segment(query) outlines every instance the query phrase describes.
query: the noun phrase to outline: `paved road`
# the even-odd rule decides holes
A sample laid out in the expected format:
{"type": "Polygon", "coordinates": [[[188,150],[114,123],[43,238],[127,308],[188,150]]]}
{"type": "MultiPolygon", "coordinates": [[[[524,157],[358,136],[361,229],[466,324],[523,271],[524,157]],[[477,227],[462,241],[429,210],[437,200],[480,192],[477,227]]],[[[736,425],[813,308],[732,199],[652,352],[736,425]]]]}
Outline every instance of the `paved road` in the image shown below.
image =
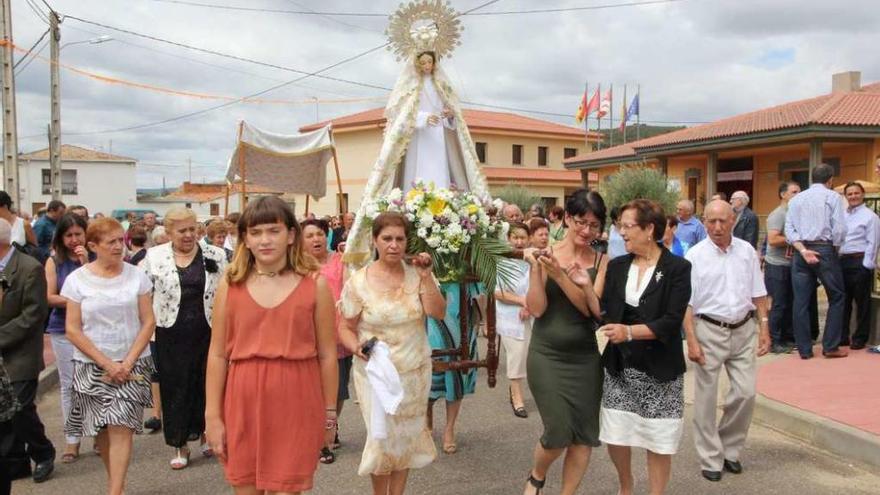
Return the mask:
{"type": "MultiPolygon", "coordinates": [[[[525,420],[513,417],[508,405],[505,386],[489,390],[482,379],[476,396],[467,397],[460,422],[459,453],[452,456],[441,456],[434,464],[411,475],[408,494],[520,494],[530,465],[531,450],[540,433],[540,421],[531,400],[526,404],[532,416],[525,420]]],[[[682,451],[674,459],[672,481],[669,488],[670,494],[786,494],[801,495],[845,493],[852,495],[880,492],[880,475],[865,468],[816,450],[764,427],[753,425],[743,462],[747,472],[740,475],[727,475],[721,483],[709,483],[700,477],[688,420],[682,451]]],[[[215,461],[198,458],[184,471],[172,472],[168,466],[171,452],[164,444],[161,435],[145,435],[135,438],[135,454],[129,474],[128,495],[165,494],[193,495],[227,493],[221,468],[215,461]]],[[[365,431],[357,406],[349,403],[341,422],[343,445],[335,464],[321,467],[316,477],[316,489],[311,493],[324,495],[370,494],[369,480],[355,475],[365,431]]],[[[34,485],[30,480],[15,482],[13,494],[90,494],[103,492],[104,474],[99,458],[87,453],[72,465],[58,465],[55,477],[41,485],[34,485]]],[[[616,494],[616,474],[604,449],[597,449],[579,493],[616,494]]],[[[62,443],[58,391],[45,395],[38,407],[56,445],[62,443]]],[[[643,454],[637,451],[635,456],[637,493],[645,493],[647,488],[643,454]]],[[[548,478],[548,493],[559,493],[560,463],[556,463],[548,478]]],[[[444,415],[438,406],[437,425],[442,424],[444,415]]]]}

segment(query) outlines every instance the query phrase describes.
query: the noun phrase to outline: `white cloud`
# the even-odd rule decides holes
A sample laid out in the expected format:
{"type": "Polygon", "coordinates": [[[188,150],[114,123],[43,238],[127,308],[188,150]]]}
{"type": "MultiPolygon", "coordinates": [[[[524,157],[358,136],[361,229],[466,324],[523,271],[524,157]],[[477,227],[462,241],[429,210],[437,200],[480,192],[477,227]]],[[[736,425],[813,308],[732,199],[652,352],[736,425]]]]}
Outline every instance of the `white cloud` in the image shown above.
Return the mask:
{"type": "MultiPolygon", "coordinates": [[[[711,120],[829,91],[832,72],[861,69],[864,81],[880,80],[880,62],[868,47],[880,45],[880,34],[875,30],[880,14],[871,0],[840,0],[834,3],[798,0],[691,0],[669,4],[548,14],[465,17],[463,43],[451,59],[442,61],[464,100],[573,115],[585,82],[616,85],[615,113],[619,113],[622,84],[642,84],[642,121],[700,121],[711,120]]],[[[103,83],[63,70],[62,126],[66,143],[103,147],[148,163],[173,165],[178,167],[143,166],[139,173],[139,185],[179,184],[187,175],[186,159],[193,159],[193,180],[220,178],[234,142],[238,118],[275,132],[291,132],[315,120],[315,105],[237,105],[171,124],[132,132],[91,135],[72,134],[145,123],[207,108],[220,102],[170,96],[103,83]]],[[[384,43],[385,17],[324,17],[216,10],[145,0],[56,0],[52,3],[61,13],[261,61],[311,71],[384,43]]],[[[211,94],[244,96],[298,76],[292,73],[198,53],[67,19],[62,24],[63,43],[110,33],[116,41],[96,45],[82,43],[62,51],[62,62],[101,74],[159,86],[211,94]]],[[[22,140],[20,148],[25,151],[45,146],[44,134],[49,115],[47,63],[37,60],[17,79],[19,135],[41,137],[22,140]]],[[[206,0],[210,3],[279,9],[391,13],[397,1],[288,0],[206,0]]],[[[385,50],[327,72],[331,76],[391,87],[400,67],[385,50]]],[[[382,96],[385,92],[312,77],[301,84],[271,92],[266,98],[291,99],[382,96]]],[[[12,0],[16,44],[29,47],[45,28],[22,0],[12,0]]],[[[504,0],[488,7],[484,11],[583,6],[595,3],[587,0],[547,1],[504,0]]],[[[319,105],[321,119],[381,106],[382,102],[319,105]]],[[[478,0],[452,2],[461,12],[484,2],[478,0]]],[[[573,120],[562,117],[553,120],[573,125],[573,120]]]]}

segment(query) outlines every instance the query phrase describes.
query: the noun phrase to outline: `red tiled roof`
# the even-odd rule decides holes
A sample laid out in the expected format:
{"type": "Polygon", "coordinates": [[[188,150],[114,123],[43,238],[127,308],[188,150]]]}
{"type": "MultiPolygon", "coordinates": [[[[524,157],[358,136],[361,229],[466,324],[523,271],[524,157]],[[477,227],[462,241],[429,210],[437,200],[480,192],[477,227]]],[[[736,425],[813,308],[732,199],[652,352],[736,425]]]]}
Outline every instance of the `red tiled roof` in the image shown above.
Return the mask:
{"type": "MultiPolygon", "coordinates": [[[[553,122],[533,118],[511,113],[497,112],[469,109],[463,110],[465,120],[470,130],[497,130],[558,135],[580,139],[584,138],[584,129],[563,125],[553,122]]],[[[334,119],[304,126],[299,129],[300,132],[308,132],[330,124],[336,129],[343,129],[349,127],[372,126],[381,126],[385,125],[384,108],[376,108],[369,110],[344,116],[334,119]]],[[[592,132],[591,137],[598,139],[600,134],[592,132]]]]}
{"type": "MultiPolygon", "coordinates": [[[[68,144],[61,144],[61,159],[68,161],[107,161],[130,162],[135,162],[136,160],[132,158],[116,155],[82,147],[68,144]]],[[[49,160],[49,148],[43,149],[19,155],[19,159],[26,160],[49,160]]]]}
{"type": "Polygon", "coordinates": [[[812,125],[847,126],[880,126],[880,82],[864,86],[860,90],[849,93],[832,93],[780,105],[755,111],[645,139],[593,153],[585,154],[564,160],[565,164],[587,162],[634,156],[638,152],[657,147],[731,137],[812,125]]]}
{"type": "MultiPolygon", "coordinates": [[[[224,197],[226,193],[226,187],[224,183],[218,183],[196,184],[186,182],[177,190],[162,197],[163,200],[184,201],[202,203],[224,197]]],[[[247,184],[247,194],[281,194],[281,191],[277,191],[261,186],[253,184],[247,184]]],[[[232,196],[241,192],[241,184],[238,180],[229,191],[232,196]]]]}
{"type": "MultiPolygon", "coordinates": [[[[541,182],[565,182],[580,183],[581,179],[580,171],[574,170],[540,169],[533,169],[517,167],[483,167],[482,170],[487,179],[496,181],[503,180],[518,181],[541,182]]],[[[598,181],[598,174],[594,173],[590,173],[589,181],[598,181]]]]}

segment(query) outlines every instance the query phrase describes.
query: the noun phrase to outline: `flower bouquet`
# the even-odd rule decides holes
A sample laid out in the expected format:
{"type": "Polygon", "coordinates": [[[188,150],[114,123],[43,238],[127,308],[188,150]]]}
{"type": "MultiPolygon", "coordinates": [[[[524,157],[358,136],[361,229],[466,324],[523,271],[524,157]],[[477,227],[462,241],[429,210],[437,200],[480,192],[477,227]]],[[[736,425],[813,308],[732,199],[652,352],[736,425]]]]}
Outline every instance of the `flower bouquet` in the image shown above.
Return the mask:
{"type": "Polygon", "coordinates": [[[435,187],[433,183],[418,180],[413,183],[413,189],[405,194],[398,187],[366,205],[364,220],[368,229],[379,214],[388,211],[398,212],[404,215],[411,225],[407,243],[407,252],[412,255],[423,251],[431,254],[434,260],[434,273],[441,282],[460,281],[472,273],[483,283],[488,291],[493,291],[498,277],[506,280],[514,276],[502,263],[500,267],[498,261],[511,251],[504,237],[508,227],[505,222],[491,221],[480,198],[467,191],[458,190],[454,185],[448,189],[435,187]]]}

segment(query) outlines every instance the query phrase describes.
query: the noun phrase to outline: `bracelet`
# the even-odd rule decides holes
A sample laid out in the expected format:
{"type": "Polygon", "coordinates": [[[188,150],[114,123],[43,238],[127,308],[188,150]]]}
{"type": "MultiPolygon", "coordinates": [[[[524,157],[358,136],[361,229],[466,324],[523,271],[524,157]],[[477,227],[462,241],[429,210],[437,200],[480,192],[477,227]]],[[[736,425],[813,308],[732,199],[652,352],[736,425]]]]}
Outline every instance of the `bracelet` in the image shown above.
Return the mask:
{"type": "Polygon", "coordinates": [[[631,342],[633,339],[632,331],[632,327],[631,325],[627,325],[626,327],[627,333],[627,342],[631,342]]]}
{"type": "Polygon", "coordinates": [[[333,419],[329,418],[325,420],[325,430],[333,430],[337,428],[338,424],[336,419],[334,417],[333,419]]]}
{"type": "Polygon", "coordinates": [[[762,317],[761,319],[760,317],[760,322],[765,323],[769,321],[769,318],[767,317],[762,317]]]}

